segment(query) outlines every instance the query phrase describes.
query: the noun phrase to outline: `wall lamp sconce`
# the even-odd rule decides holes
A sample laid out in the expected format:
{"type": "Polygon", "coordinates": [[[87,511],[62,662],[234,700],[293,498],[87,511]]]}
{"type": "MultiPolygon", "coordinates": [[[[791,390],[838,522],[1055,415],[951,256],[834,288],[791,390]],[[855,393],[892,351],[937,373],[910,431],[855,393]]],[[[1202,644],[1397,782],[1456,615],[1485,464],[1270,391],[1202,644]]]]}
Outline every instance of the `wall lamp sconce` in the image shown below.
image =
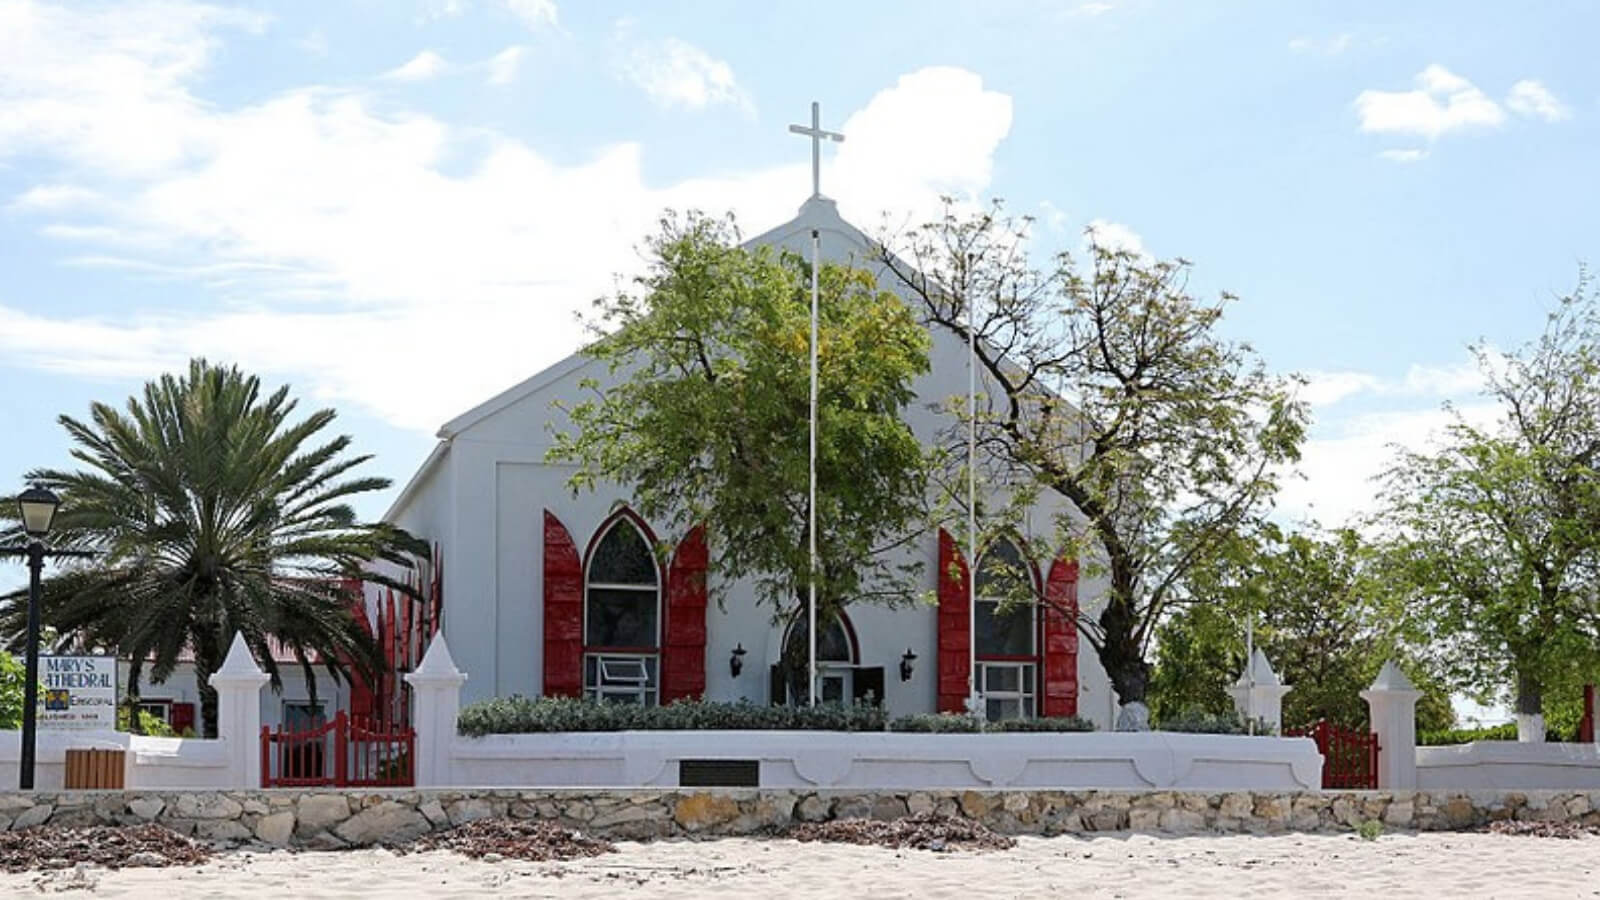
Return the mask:
{"type": "Polygon", "coordinates": [[[903,654],[900,660],[899,669],[900,677],[903,682],[908,681],[912,678],[913,670],[913,665],[918,656],[910,648],[903,654]]]}
{"type": "Polygon", "coordinates": [[[730,672],[733,678],[737,678],[742,671],[743,665],[743,658],[747,652],[740,644],[732,651],[729,662],[730,672]]]}

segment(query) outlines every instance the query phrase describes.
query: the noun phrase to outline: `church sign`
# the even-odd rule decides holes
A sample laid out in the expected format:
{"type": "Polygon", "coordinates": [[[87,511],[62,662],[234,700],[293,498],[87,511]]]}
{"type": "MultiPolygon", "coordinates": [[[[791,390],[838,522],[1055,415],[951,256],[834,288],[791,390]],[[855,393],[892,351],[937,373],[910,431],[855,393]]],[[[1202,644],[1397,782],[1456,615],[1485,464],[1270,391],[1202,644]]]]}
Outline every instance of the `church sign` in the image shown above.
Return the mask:
{"type": "Polygon", "coordinates": [[[37,712],[37,723],[40,730],[67,731],[90,730],[114,730],[116,723],[117,701],[117,665],[115,656],[39,656],[40,697],[37,712]]]}

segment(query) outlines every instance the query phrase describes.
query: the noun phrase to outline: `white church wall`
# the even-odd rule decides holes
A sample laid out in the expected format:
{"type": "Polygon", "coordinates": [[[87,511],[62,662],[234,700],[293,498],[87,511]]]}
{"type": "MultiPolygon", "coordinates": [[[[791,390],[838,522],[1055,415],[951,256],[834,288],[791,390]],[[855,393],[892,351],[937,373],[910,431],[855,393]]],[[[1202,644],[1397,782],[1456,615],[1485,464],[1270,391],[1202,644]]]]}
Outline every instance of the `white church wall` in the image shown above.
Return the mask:
{"type": "MultiPolygon", "coordinates": [[[[304,673],[297,664],[278,662],[282,685],[281,692],[267,687],[260,692],[261,724],[277,728],[284,722],[285,705],[310,703],[310,692],[304,673]]],[[[183,703],[193,703],[195,708],[195,730],[200,731],[201,721],[199,683],[192,663],[180,663],[163,683],[150,681],[148,668],[141,679],[141,699],[148,701],[164,700],[183,703]]],[[[349,709],[350,693],[348,685],[337,681],[319,666],[316,676],[318,702],[330,719],[337,709],[349,709]]],[[[129,682],[130,667],[126,659],[118,662],[119,690],[126,692],[129,682]]]]}

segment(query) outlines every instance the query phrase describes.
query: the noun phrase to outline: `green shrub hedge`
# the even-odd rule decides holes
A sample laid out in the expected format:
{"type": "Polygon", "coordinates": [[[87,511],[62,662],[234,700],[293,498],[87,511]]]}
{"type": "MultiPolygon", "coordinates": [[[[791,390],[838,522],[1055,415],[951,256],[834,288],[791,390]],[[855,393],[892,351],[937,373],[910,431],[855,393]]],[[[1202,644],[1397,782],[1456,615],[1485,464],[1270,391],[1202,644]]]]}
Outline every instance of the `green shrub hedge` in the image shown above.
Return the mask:
{"type": "Polygon", "coordinates": [[[1003,733],[1086,732],[1095,730],[1093,723],[1077,717],[1050,717],[986,723],[963,714],[919,714],[900,717],[890,721],[887,728],[894,732],[927,733],[1003,733]]]}
{"type": "Polygon", "coordinates": [[[460,711],[457,731],[466,736],[500,734],[642,730],[776,730],[883,731],[886,717],[879,706],[824,704],[814,707],[765,706],[744,702],[679,701],[665,706],[637,706],[567,698],[533,698],[516,695],[473,703],[460,711]]]}
{"type": "Polygon", "coordinates": [[[1451,729],[1422,732],[1417,735],[1417,744],[1423,746],[1435,746],[1461,744],[1477,741],[1517,741],[1517,726],[1514,722],[1486,728],[1470,729],[1451,729]]]}
{"type": "MultiPolygon", "coordinates": [[[[1217,714],[1191,709],[1170,718],[1163,720],[1156,726],[1157,730],[1173,732],[1233,735],[1245,735],[1251,733],[1246,720],[1236,714],[1217,714]]],[[[1255,734],[1259,736],[1271,736],[1273,732],[1269,724],[1258,718],[1256,723],[1255,734]]]]}

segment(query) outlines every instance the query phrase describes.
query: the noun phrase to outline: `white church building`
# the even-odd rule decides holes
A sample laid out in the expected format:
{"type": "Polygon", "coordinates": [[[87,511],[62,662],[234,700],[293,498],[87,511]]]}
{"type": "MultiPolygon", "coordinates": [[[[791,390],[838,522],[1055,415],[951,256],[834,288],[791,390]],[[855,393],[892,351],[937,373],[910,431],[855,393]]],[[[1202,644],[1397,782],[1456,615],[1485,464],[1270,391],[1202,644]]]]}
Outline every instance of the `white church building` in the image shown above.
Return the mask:
{"type": "MultiPolygon", "coordinates": [[[[605,365],[578,353],[460,415],[439,429],[437,445],[403,489],[384,518],[437,546],[443,569],[443,629],[457,665],[467,674],[462,703],[513,694],[582,696],[661,704],[685,697],[764,704],[786,700],[776,668],[786,636],[771,606],[757,603],[755,584],[707,585],[707,550],[700,530],[674,535],[632,512],[628,485],[606,485],[575,495],[567,485],[574,468],[546,461],[553,431],[568,427],[554,400],[577,398],[581,380],[611,378],[605,365]],[[674,548],[663,563],[648,548],[662,544],[674,548]]],[[[985,595],[992,569],[1030,574],[1035,594],[1094,614],[1104,597],[1104,584],[1079,576],[1077,562],[1057,555],[1055,524],[1067,501],[1047,495],[1018,522],[1007,523],[1016,535],[980,550],[977,620],[978,693],[990,718],[1079,715],[1108,730],[1116,718],[1109,680],[1071,621],[1042,607],[999,618],[985,595]]],[[[935,528],[916,549],[925,559],[923,590],[939,602],[892,609],[864,602],[850,605],[842,622],[818,636],[821,699],[882,701],[891,715],[962,710],[968,694],[969,616],[965,553],[951,533],[935,528]]],[[[865,236],[839,216],[832,200],[814,195],[793,219],[748,242],[807,254],[816,230],[824,261],[877,269],[865,236]]],[[[968,388],[968,350],[962,337],[934,328],[929,372],[915,383],[917,397],[905,413],[916,435],[928,444],[953,423],[941,409],[968,388]]]]}

